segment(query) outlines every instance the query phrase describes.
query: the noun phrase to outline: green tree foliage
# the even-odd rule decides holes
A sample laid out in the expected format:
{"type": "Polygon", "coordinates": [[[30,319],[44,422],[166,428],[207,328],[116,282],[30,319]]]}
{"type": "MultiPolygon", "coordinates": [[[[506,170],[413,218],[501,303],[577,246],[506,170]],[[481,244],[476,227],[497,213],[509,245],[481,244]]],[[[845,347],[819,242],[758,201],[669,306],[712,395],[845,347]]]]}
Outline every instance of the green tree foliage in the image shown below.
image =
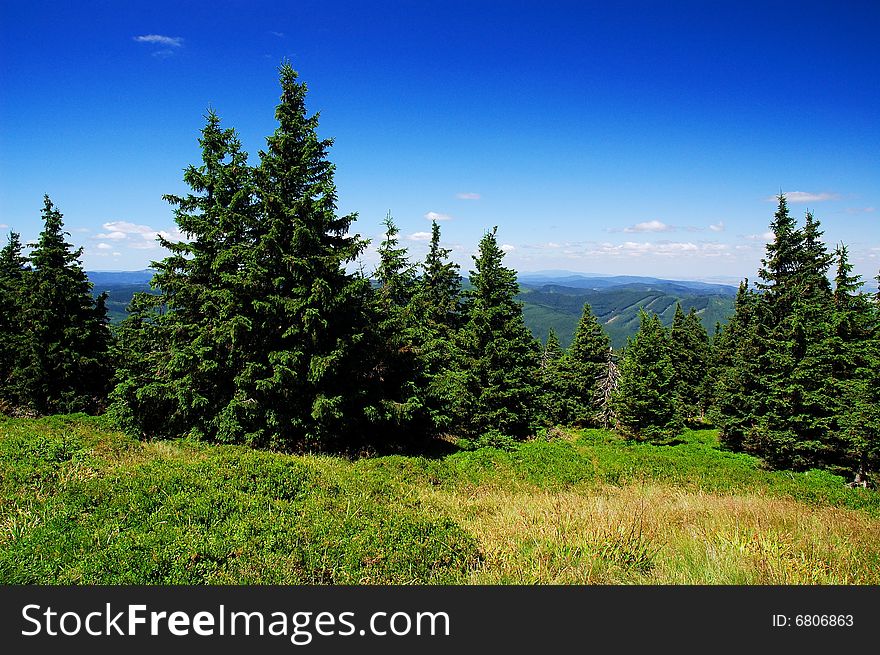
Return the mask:
{"type": "Polygon", "coordinates": [[[8,242],[0,252],[0,398],[9,408],[20,406],[24,400],[20,377],[24,365],[26,327],[24,319],[25,277],[29,272],[27,258],[22,255],[22,246],[19,234],[11,230],[8,236],[8,242]]]}
{"type": "Polygon", "coordinates": [[[378,250],[379,263],[374,276],[376,284],[376,323],[378,358],[378,378],[381,383],[381,392],[385,438],[390,441],[396,434],[399,438],[426,431],[426,417],[420,385],[423,381],[422,361],[414,344],[416,335],[417,307],[414,298],[416,287],[416,267],[409,262],[407,250],[399,245],[398,230],[389,211],[383,223],[386,229],[384,238],[378,250]]]}
{"type": "Polygon", "coordinates": [[[846,248],[842,245],[831,255],[823,242],[819,221],[809,212],[801,230],[789,214],[782,195],[771,228],[774,234],[759,272],[761,280],[755,293],[742,284],[733,318],[717,339],[712,360],[718,375],[713,391],[713,419],[720,428],[722,443],[761,456],[773,467],[802,469],[819,467],[866,476],[868,471],[877,469],[876,457],[878,426],[876,363],[877,308],[861,290],[861,280],[853,275],[846,248]],[[836,260],[837,264],[833,288],[828,273],[836,260]]]}
{"type": "Polygon", "coordinates": [[[465,435],[478,437],[492,433],[500,433],[508,437],[521,438],[529,433],[535,414],[534,405],[538,390],[534,380],[539,363],[539,349],[523,320],[521,303],[515,300],[518,289],[515,271],[502,265],[504,253],[498,245],[495,228],[481,238],[478,254],[474,256],[475,268],[470,275],[471,289],[465,293],[465,311],[467,320],[460,333],[461,363],[466,374],[457,409],[459,422],[465,435]]]}
{"type": "Polygon", "coordinates": [[[610,342],[608,337],[588,303],[585,304],[571,345],[561,358],[556,368],[556,404],[558,408],[556,422],[581,427],[595,426],[598,422],[599,398],[597,391],[597,384],[603,377],[609,364],[611,352],[610,342]]]}
{"type": "Polygon", "coordinates": [[[765,307],[757,293],[749,287],[746,279],[740,284],[735,303],[735,312],[726,326],[717,335],[713,343],[713,364],[715,368],[715,382],[712,389],[712,404],[709,414],[711,421],[719,427],[721,443],[733,450],[742,450],[746,438],[753,430],[760,414],[763,398],[760,393],[760,360],[763,344],[759,336],[763,333],[762,311],[765,307]]]}
{"type": "Polygon", "coordinates": [[[562,424],[566,422],[566,399],[562,387],[560,373],[560,363],[564,356],[564,351],[554,330],[550,329],[540,357],[539,379],[541,390],[540,414],[543,422],[549,425],[562,424]]]}
{"type": "Polygon", "coordinates": [[[677,391],[682,412],[686,418],[703,416],[705,410],[704,388],[710,356],[708,336],[694,308],[691,308],[688,314],[684,314],[681,305],[677,302],[670,333],[670,354],[676,374],[677,391]]]}
{"type": "Polygon", "coordinates": [[[23,341],[23,359],[18,377],[20,384],[20,399],[38,413],[59,413],[80,411],[95,412],[104,408],[112,370],[109,351],[111,340],[104,295],[94,299],[91,294],[92,287],[80,263],[82,249],[75,249],[66,241],[62,215],[45,195],[42,216],[45,225],[29,258],[34,270],[23,277],[23,320],[28,329],[23,341]]]}
{"type": "Polygon", "coordinates": [[[668,334],[656,314],[650,315],[641,311],[639,332],[628,343],[620,363],[620,379],[614,399],[614,407],[620,428],[625,434],[642,439],[669,438],[678,433],[683,427],[679,406],[675,370],[672,361],[668,334]]]}
{"type": "Polygon", "coordinates": [[[130,315],[119,330],[120,358],[119,383],[114,391],[114,410],[126,430],[141,435],[179,436],[183,434],[226,441],[242,440],[236,384],[258,346],[253,336],[254,318],[250,273],[253,229],[256,222],[253,173],[234,130],[222,128],[217,114],[210,112],[201,134],[202,166],[188,166],[183,179],[194,192],[183,196],[164,196],[175,209],[175,221],[188,240],[174,243],[161,239],[171,255],[152,265],[157,271],[152,283],[159,296],[140,294],[131,302],[130,315]]]}
{"type": "Polygon", "coordinates": [[[413,301],[413,312],[415,319],[413,342],[419,356],[421,396],[430,421],[430,429],[435,432],[442,432],[454,429],[456,412],[460,409],[461,397],[458,391],[465,387],[467,374],[458,364],[461,358],[457,336],[463,320],[461,298],[461,279],[458,265],[448,259],[451,251],[440,246],[440,226],[433,220],[431,241],[427,256],[421,266],[421,275],[416,279],[413,301]]]}
{"type": "Polygon", "coordinates": [[[140,299],[124,340],[135,346],[144,339],[139,330],[148,332],[146,354],[116,389],[117,411],[135,431],[151,435],[158,426],[166,436],[185,434],[216,440],[276,447],[310,446],[326,447],[361,438],[368,422],[382,417],[374,335],[370,331],[374,304],[368,279],[345,270],[365,247],[365,241],[349,232],[355,215],[337,216],[333,165],[326,158],[331,141],[317,137],[318,116],[306,114],[306,89],[288,63],[280,68],[281,99],[275,113],[278,124],[256,168],[250,167],[233,131],[220,129],[217,117],[210,115],[201,139],[203,166],[188,168],[184,178],[194,193],[184,197],[168,196],[181,229],[190,239],[180,244],[162,243],[172,254],[158,264],[154,285],[162,300],[140,299]]]}

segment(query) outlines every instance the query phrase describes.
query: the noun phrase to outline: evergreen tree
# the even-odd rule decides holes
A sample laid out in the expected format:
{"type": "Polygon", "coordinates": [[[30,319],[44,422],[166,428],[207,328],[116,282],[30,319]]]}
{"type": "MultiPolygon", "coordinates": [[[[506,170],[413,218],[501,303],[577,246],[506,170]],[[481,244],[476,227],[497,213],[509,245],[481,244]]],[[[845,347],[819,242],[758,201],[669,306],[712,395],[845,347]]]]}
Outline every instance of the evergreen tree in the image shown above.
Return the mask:
{"type": "Polygon", "coordinates": [[[559,420],[564,424],[582,427],[596,425],[599,398],[596,390],[598,382],[606,372],[610,356],[610,341],[588,303],[585,303],[571,345],[559,362],[558,369],[558,393],[563,410],[559,420]]]}
{"type": "Polygon", "coordinates": [[[461,400],[459,390],[465,387],[467,374],[458,366],[461,356],[458,348],[457,335],[462,323],[461,290],[461,279],[458,265],[449,260],[450,250],[440,247],[440,226],[433,220],[431,241],[429,251],[421,267],[421,276],[417,279],[413,302],[415,320],[414,345],[419,355],[421,396],[430,418],[431,430],[441,432],[453,429],[456,409],[461,400]]]}
{"type": "Polygon", "coordinates": [[[549,425],[555,425],[567,422],[567,414],[566,399],[562,386],[560,365],[565,353],[554,330],[550,328],[548,335],[541,354],[539,376],[541,387],[541,411],[542,421],[549,425]]]}
{"type": "Polygon", "coordinates": [[[389,211],[383,223],[386,229],[384,238],[378,250],[379,263],[374,276],[376,284],[376,328],[378,332],[379,363],[378,370],[382,388],[381,393],[386,435],[390,438],[389,431],[412,437],[411,432],[422,432],[426,429],[422,395],[419,390],[423,375],[417,351],[414,345],[416,328],[416,307],[414,300],[416,282],[415,267],[409,261],[406,248],[399,246],[398,230],[389,211]]]}
{"type": "Polygon", "coordinates": [[[112,369],[108,354],[111,340],[105,303],[106,293],[94,299],[91,293],[92,287],[80,263],[82,249],[73,250],[73,246],[66,242],[62,215],[46,195],[42,212],[44,227],[30,258],[34,270],[24,278],[24,321],[28,328],[24,344],[24,365],[20,375],[24,399],[33,409],[41,413],[84,411],[99,411],[104,407],[112,369]]]}
{"type": "Polygon", "coordinates": [[[365,436],[368,422],[384,416],[377,390],[375,344],[370,331],[373,301],[368,278],[345,270],[367,246],[365,240],[350,231],[356,215],[336,215],[335,168],[326,156],[332,140],[317,137],[318,115],[308,116],[305,104],[307,88],[287,62],[280,69],[281,98],[275,114],[279,124],[260,156],[256,187],[260,212],[247,274],[255,312],[253,335],[262,355],[247,365],[238,382],[237,422],[249,422],[249,440],[272,445],[312,444],[321,447],[346,444],[365,436]],[[259,409],[259,415],[251,415],[251,407],[259,409]]]}
{"type": "Polygon", "coordinates": [[[127,430],[140,436],[150,434],[177,436],[184,434],[223,441],[242,441],[244,427],[238,416],[242,400],[236,391],[237,379],[252,362],[260,346],[255,337],[251,282],[248,275],[256,219],[253,174],[234,129],[222,129],[218,115],[210,111],[201,134],[202,164],[186,168],[183,179],[193,191],[185,196],[166,195],[165,200],[175,207],[175,221],[188,240],[176,243],[159,238],[171,255],[152,265],[157,271],[151,284],[160,294],[134,297],[129,316],[120,329],[120,358],[119,383],[114,391],[114,413],[127,430]]]}
{"type": "Polygon", "coordinates": [[[20,378],[24,365],[25,343],[24,299],[25,289],[25,277],[29,270],[26,259],[22,254],[22,246],[19,233],[11,231],[8,236],[8,242],[0,252],[0,403],[4,404],[6,409],[12,409],[23,404],[23,391],[20,378]]]}
{"type": "Polygon", "coordinates": [[[749,288],[748,279],[740,284],[735,302],[733,315],[713,343],[713,356],[716,369],[715,380],[712,388],[713,402],[709,418],[719,429],[719,438],[722,444],[733,450],[742,450],[746,440],[753,432],[762,410],[763,396],[759,385],[761,377],[760,365],[763,343],[765,306],[760,296],[749,288]]]}
{"type": "Polygon", "coordinates": [[[669,338],[656,313],[650,316],[641,310],[639,331],[628,343],[621,360],[619,385],[614,400],[614,407],[621,430],[626,434],[638,438],[652,439],[673,437],[684,427],[678,405],[675,372],[670,353],[669,338]]]}
{"type": "Polygon", "coordinates": [[[461,333],[462,364],[466,377],[457,411],[465,434],[475,436],[496,433],[515,438],[527,436],[535,414],[534,401],[537,390],[533,380],[539,364],[539,353],[536,344],[523,319],[521,303],[515,300],[518,290],[515,271],[502,265],[504,253],[498,245],[495,228],[481,238],[478,254],[474,256],[475,268],[470,274],[471,289],[466,292],[466,322],[461,333]]]}
{"type": "Polygon", "coordinates": [[[833,462],[836,468],[855,475],[856,483],[866,483],[870,471],[880,471],[880,354],[880,313],[868,294],[862,291],[861,277],[852,274],[853,266],[849,263],[847,247],[841,244],[835,252],[837,267],[834,282],[834,304],[833,335],[828,346],[834,367],[835,455],[833,462]]]}
{"type": "Polygon", "coordinates": [[[702,417],[705,410],[704,399],[704,387],[709,361],[709,348],[708,335],[693,307],[686,316],[677,302],[670,333],[670,353],[676,373],[677,389],[681,409],[685,417],[689,418],[698,416],[702,417]]]}

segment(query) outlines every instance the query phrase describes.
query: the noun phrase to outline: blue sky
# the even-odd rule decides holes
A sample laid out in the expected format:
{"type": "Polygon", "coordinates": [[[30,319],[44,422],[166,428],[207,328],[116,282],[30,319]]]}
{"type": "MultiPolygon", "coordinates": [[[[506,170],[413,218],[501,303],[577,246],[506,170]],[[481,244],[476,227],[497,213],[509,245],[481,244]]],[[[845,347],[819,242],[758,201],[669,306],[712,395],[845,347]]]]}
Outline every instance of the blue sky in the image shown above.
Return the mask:
{"type": "MultiPolygon", "coordinates": [[[[467,271],[479,236],[496,224],[509,264],[522,271],[561,269],[583,272],[729,280],[755,276],[777,193],[784,190],[797,217],[809,209],[820,219],[829,243],[847,242],[858,273],[873,279],[880,267],[880,60],[880,4],[873,2],[384,2],[57,2],[5,0],[0,5],[0,224],[35,239],[44,192],[57,204],[89,270],[140,269],[164,255],[152,239],[157,232],[176,235],[172,214],[161,195],[185,192],[181,170],[199,159],[197,138],[209,106],[238,133],[253,158],[274,129],[278,63],[288,57],[310,87],[309,110],[321,112],[320,135],[336,139],[329,158],[336,164],[340,212],[358,212],[356,230],[378,245],[382,219],[390,209],[415,259],[424,254],[431,216],[441,219],[443,238],[467,271]]],[[[374,249],[363,256],[368,270],[376,259],[374,249]]]]}

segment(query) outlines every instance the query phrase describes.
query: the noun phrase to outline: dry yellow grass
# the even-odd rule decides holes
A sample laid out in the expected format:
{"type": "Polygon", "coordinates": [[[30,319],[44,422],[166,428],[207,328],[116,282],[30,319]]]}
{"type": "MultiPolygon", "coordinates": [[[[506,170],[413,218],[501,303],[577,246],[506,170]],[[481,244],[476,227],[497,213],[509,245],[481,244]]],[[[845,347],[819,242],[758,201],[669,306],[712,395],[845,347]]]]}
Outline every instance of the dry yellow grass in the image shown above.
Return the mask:
{"type": "Polygon", "coordinates": [[[424,490],[424,500],[451,516],[478,538],[484,557],[480,566],[473,570],[467,582],[477,584],[594,584],[880,584],[880,520],[868,518],[863,512],[827,507],[811,507],[797,501],[753,495],[730,495],[694,492],[660,484],[592,489],[509,491],[492,486],[475,486],[466,491],[424,490]]]}

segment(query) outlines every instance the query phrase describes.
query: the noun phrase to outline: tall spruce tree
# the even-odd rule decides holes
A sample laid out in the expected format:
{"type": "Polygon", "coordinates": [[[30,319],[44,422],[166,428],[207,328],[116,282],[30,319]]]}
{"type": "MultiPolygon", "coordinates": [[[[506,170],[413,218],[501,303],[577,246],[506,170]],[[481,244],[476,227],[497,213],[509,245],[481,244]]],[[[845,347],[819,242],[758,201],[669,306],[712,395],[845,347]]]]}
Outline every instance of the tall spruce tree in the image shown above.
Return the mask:
{"type": "Polygon", "coordinates": [[[571,345],[566,351],[558,365],[558,396],[562,411],[559,421],[565,424],[582,427],[592,426],[598,423],[597,413],[598,409],[597,383],[606,371],[610,357],[610,340],[592,310],[589,304],[585,302],[571,345]]]}
{"type": "Polygon", "coordinates": [[[18,233],[10,231],[7,243],[0,251],[0,401],[8,411],[22,405],[24,396],[20,378],[24,365],[26,325],[24,319],[25,277],[29,272],[27,258],[22,255],[22,244],[18,233]]]}
{"type": "Polygon", "coordinates": [[[670,352],[676,375],[678,395],[681,409],[685,418],[702,417],[705,411],[704,398],[704,387],[709,361],[709,345],[708,336],[694,308],[690,308],[688,315],[683,312],[681,305],[677,303],[670,333],[670,352]]]}
{"type": "Polygon", "coordinates": [[[669,338],[657,314],[648,315],[643,309],[640,313],[640,325],[637,334],[629,340],[620,364],[620,380],[614,399],[614,406],[620,428],[625,434],[640,439],[670,438],[679,432],[683,427],[678,401],[675,372],[670,353],[669,338]]]}
{"type": "Polygon", "coordinates": [[[417,319],[414,298],[416,283],[415,266],[409,262],[407,249],[399,245],[399,231],[389,211],[383,222],[386,232],[378,250],[379,263],[374,275],[376,286],[376,310],[375,327],[378,333],[376,346],[379,352],[378,377],[381,383],[381,406],[384,410],[384,431],[388,438],[411,438],[413,433],[423,433],[426,428],[426,418],[420,386],[423,378],[422,362],[414,345],[417,319]]]}
{"type": "Polygon", "coordinates": [[[248,262],[248,277],[255,312],[253,337],[261,344],[261,358],[249,363],[238,379],[239,412],[258,421],[251,429],[255,441],[277,445],[308,444],[320,447],[343,446],[359,439],[366,431],[365,424],[382,415],[377,394],[375,347],[370,330],[373,303],[370,282],[363,275],[348,272],[345,267],[354,262],[367,244],[359,235],[350,233],[356,215],[336,215],[335,167],[326,157],[333,140],[318,138],[318,114],[308,115],[305,102],[308,89],[288,62],[280,67],[281,98],[275,112],[278,128],[267,140],[256,175],[260,221],[254,231],[253,250],[248,262]],[[250,417],[250,407],[259,408],[259,417],[250,417]]]}
{"type": "Polygon", "coordinates": [[[835,451],[833,465],[844,472],[854,475],[856,484],[866,484],[870,476],[880,470],[880,363],[880,313],[877,306],[863,290],[860,277],[852,274],[853,266],[849,261],[847,248],[842,244],[836,248],[835,257],[837,264],[833,290],[834,304],[833,332],[828,345],[834,368],[835,451]]]}
{"type": "Polygon", "coordinates": [[[34,270],[24,278],[24,322],[29,327],[24,342],[24,361],[21,373],[21,386],[25,402],[41,414],[78,411],[97,412],[104,407],[112,373],[109,350],[111,339],[105,302],[106,294],[93,298],[91,292],[92,287],[80,263],[82,248],[76,249],[66,241],[62,215],[45,195],[42,216],[45,225],[29,258],[34,270]]]}
{"type": "Polygon", "coordinates": [[[199,141],[202,149],[202,165],[187,167],[183,178],[193,192],[183,196],[165,195],[165,199],[175,208],[175,220],[187,240],[173,243],[160,237],[161,243],[171,254],[153,265],[157,272],[151,283],[160,296],[138,296],[133,301],[128,318],[120,330],[120,380],[114,392],[114,412],[124,427],[137,435],[191,436],[230,442],[245,440],[236,386],[237,377],[243,373],[260,347],[254,336],[254,312],[252,308],[252,291],[248,274],[256,216],[253,172],[234,130],[222,128],[219,117],[210,111],[199,141]]]}
{"type": "Polygon", "coordinates": [[[554,330],[550,328],[541,355],[539,370],[539,377],[541,388],[541,401],[540,414],[544,423],[548,425],[564,424],[568,413],[567,408],[567,400],[563,391],[560,376],[560,364],[564,355],[564,351],[554,330]]]}
{"type": "Polygon", "coordinates": [[[522,304],[514,299],[519,291],[515,271],[502,265],[504,253],[497,243],[496,228],[492,228],[480,241],[478,254],[474,256],[475,267],[470,276],[471,289],[466,292],[465,305],[467,320],[461,332],[462,365],[467,375],[458,411],[464,434],[477,437],[492,433],[518,438],[526,436],[535,417],[535,401],[537,390],[534,380],[539,363],[539,350],[523,319],[522,304]]]}
{"type": "Polygon", "coordinates": [[[712,389],[713,402],[709,413],[710,419],[719,429],[719,438],[722,444],[732,450],[742,450],[746,439],[752,435],[762,410],[764,398],[760,384],[761,378],[760,363],[763,347],[765,305],[758,294],[749,287],[748,280],[744,280],[739,287],[734,306],[734,314],[713,341],[713,360],[715,367],[715,379],[712,389]]]}
{"type": "Polygon", "coordinates": [[[457,336],[462,323],[461,282],[458,265],[448,259],[451,251],[440,246],[440,226],[433,220],[430,247],[425,259],[421,266],[421,273],[416,282],[413,301],[415,320],[413,342],[418,354],[421,377],[421,396],[430,420],[430,429],[436,433],[454,429],[456,409],[461,399],[459,392],[465,385],[466,373],[457,364],[460,358],[457,336]]]}

